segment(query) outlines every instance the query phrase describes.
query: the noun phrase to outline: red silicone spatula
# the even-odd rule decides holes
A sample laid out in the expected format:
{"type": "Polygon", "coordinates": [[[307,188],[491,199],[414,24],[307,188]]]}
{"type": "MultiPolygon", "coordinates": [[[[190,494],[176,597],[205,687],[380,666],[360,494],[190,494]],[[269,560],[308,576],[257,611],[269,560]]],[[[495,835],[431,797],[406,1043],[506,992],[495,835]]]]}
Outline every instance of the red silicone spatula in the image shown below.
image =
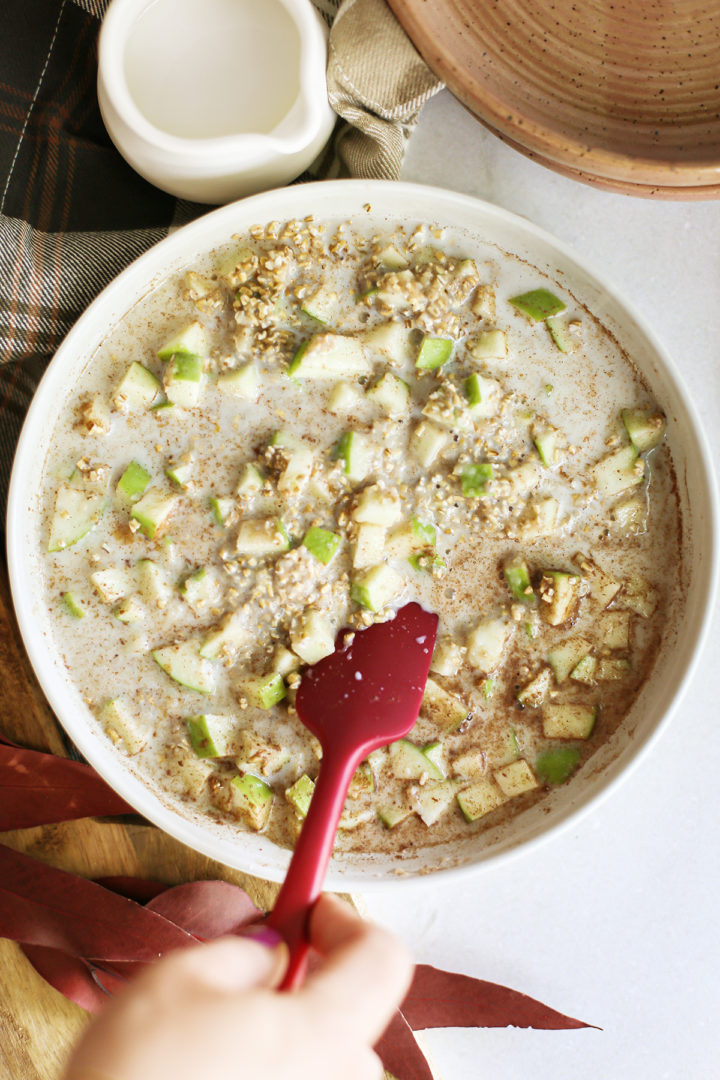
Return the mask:
{"type": "Polygon", "coordinates": [[[290,947],[290,961],[282,988],[297,987],[304,977],[308,952],[307,923],[310,909],[320,893],[349,784],[359,763],[372,751],[407,734],[417,719],[434,647],[438,618],[413,602],[400,609],[395,618],[357,632],[346,646],[342,634],[335,652],[309,669],[302,678],[296,701],[297,712],[305,727],[317,737],[324,751],[314,793],[286,877],[268,921],[284,938],[290,947]]]}

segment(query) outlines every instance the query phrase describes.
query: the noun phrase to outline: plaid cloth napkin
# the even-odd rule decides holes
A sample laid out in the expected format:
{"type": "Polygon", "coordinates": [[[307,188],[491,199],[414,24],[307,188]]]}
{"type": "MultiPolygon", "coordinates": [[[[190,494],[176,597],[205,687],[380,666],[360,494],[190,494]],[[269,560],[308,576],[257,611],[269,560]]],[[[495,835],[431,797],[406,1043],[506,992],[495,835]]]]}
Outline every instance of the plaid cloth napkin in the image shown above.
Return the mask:
{"type": "MultiPolygon", "coordinates": [[[[102,123],[96,97],[96,38],[107,0],[2,0],[3,32],[0,36],[0,391],[0,509],[4,515],[12,457],[27,407],[46,365],[65,334],[94,297],[126,265],[177,226],[182,225],[207,209],[166,195],[136,175],[112,145],[102,123]]],[[[330,101],[342,119],[330,148],[315,165],[313,176],[360,176],[398,178],[405,144],[424,101],[440,88],[382,0],[312,0],[331,26],[328,78],[330,101]]]]}

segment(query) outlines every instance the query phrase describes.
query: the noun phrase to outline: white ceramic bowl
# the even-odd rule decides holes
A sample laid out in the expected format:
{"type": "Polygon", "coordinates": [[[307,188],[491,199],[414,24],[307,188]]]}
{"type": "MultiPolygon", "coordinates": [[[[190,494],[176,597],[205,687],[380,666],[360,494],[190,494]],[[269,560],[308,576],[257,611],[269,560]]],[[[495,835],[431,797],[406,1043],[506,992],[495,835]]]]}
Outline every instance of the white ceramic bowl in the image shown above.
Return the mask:
{"type": "Polygon", "coordinates": [[[104,123],[118,150],[141,176],[177,197],[216,205],[290,182],[310,165],[330,137],[336,118],[328,102],[326,78],[327,28],[309,0],[159,0],[113,0],[104,18],[99,39],[98,98],[104,123]]]}
{"type": "MultiPolygon", "coordinates": [[[[306,185],[270,192],[217,210],[170,236],[130,266],[98,297],[61,344],[33,400],[18,447],[11,482],[8,516],[8,548],[12,593],[23,638],[38,679],[68,735],[99,772],[140,813],[188,845],[227,864],[271,880],[281,880],[290,855],[261,836],[219,827],[152,789],[133,774],[131,763],[115,752],[97,728],[54,647],[49,618],[39,587],[39,494],[50,435],[65,394],[107,333],[154,285],[253,224],[313,214],[320,219],[344,219],[352,215],[365,217],[364,205],[370,203],[377,222],[435,222],[461,230],[471,256],[473,235],[527,260],[567,287],[617,338],[633,358],[668,418],[667,434],[676,470],[683,525],[683,583],[686,599],[683,617],[666,637],[653,670],[616,735],[594,755],[569,784],[552,791],[544,801],[513,818],[509,824],[433,848],[402,861],[370,854],[335,857],[327,882],[329,889],[361,889],[398,880],[415,879],[432,871],[458,873],[510,855],[547,836],[591,806],[631,770],[669,719],[690,679],[709,623],[718,572],[718,514],[709,458],[696,413],[669,358],[637,314],[573,253],[539,228],[499,208],[447,191],[407,184],[355,181],[306,185]]],[[[667,572],[678,574],[675,561],[667,572]]]]}

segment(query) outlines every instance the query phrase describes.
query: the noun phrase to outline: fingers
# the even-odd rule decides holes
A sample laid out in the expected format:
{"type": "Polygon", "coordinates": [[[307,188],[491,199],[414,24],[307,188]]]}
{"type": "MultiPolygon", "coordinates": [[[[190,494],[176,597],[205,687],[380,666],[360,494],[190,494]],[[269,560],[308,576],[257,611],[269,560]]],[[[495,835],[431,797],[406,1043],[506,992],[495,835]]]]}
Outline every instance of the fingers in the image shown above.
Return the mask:
{"type": "Polygon", "coordinates": [[[332,1026],[345,1028],[357,1038],[372,1045],[382,1033],[409,986],[413,969],[412,959],[403,945],[387,932],[362,920],[343,902],[324,895],[316,904],[310,919],[310,940],[314,948],[324,956],[323,966],[310,975],[304,987],[298,992],[312,1014],[332,1026]]]}
{"type": "Polygon", "coordinates": [[[287,946],[281,942],[272,947],[250,938],[227,937],[208,943],[179,950],[164,959],[162,965],[147,970],[142,977],[150,983],[161,979],[168,987],[183,982],[222,992],[233,993],[253,988],[272,988],[278,986],[287,967],[288,953],[287,946]]]}

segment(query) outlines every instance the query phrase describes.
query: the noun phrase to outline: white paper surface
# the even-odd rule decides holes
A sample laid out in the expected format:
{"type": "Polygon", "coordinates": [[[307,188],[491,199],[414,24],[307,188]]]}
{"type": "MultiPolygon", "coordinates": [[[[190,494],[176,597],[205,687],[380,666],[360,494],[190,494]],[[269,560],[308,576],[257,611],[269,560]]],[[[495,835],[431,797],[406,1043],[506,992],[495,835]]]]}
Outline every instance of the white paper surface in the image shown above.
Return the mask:
{"type": "MultiPolygon", "coordinates": [[[[720,1074],[720,627],[717,613],[702,664],[670,726],[627,782],[577,824],[502,867],[481,870],[460,885],[432,881],[420,888],[374,893],[365,898],[370,916],[395,931],[411,946],[417,960],[512,986],[563,1012],[600,1026],[602,1031],[449,1030],[427,1033],[427,1041],[444,1080],[709,1080],[720,1074]]],[[[573,247],[640,310],[675,359],[702,418],[715,462],[720,458],[720,202],[656,202],[608,193],[568,180],[528,160],[490,134],[445,91],[428,104],[410,143],[402,179],[447,187],[483,198],[531,219],[573,247]]]]}

